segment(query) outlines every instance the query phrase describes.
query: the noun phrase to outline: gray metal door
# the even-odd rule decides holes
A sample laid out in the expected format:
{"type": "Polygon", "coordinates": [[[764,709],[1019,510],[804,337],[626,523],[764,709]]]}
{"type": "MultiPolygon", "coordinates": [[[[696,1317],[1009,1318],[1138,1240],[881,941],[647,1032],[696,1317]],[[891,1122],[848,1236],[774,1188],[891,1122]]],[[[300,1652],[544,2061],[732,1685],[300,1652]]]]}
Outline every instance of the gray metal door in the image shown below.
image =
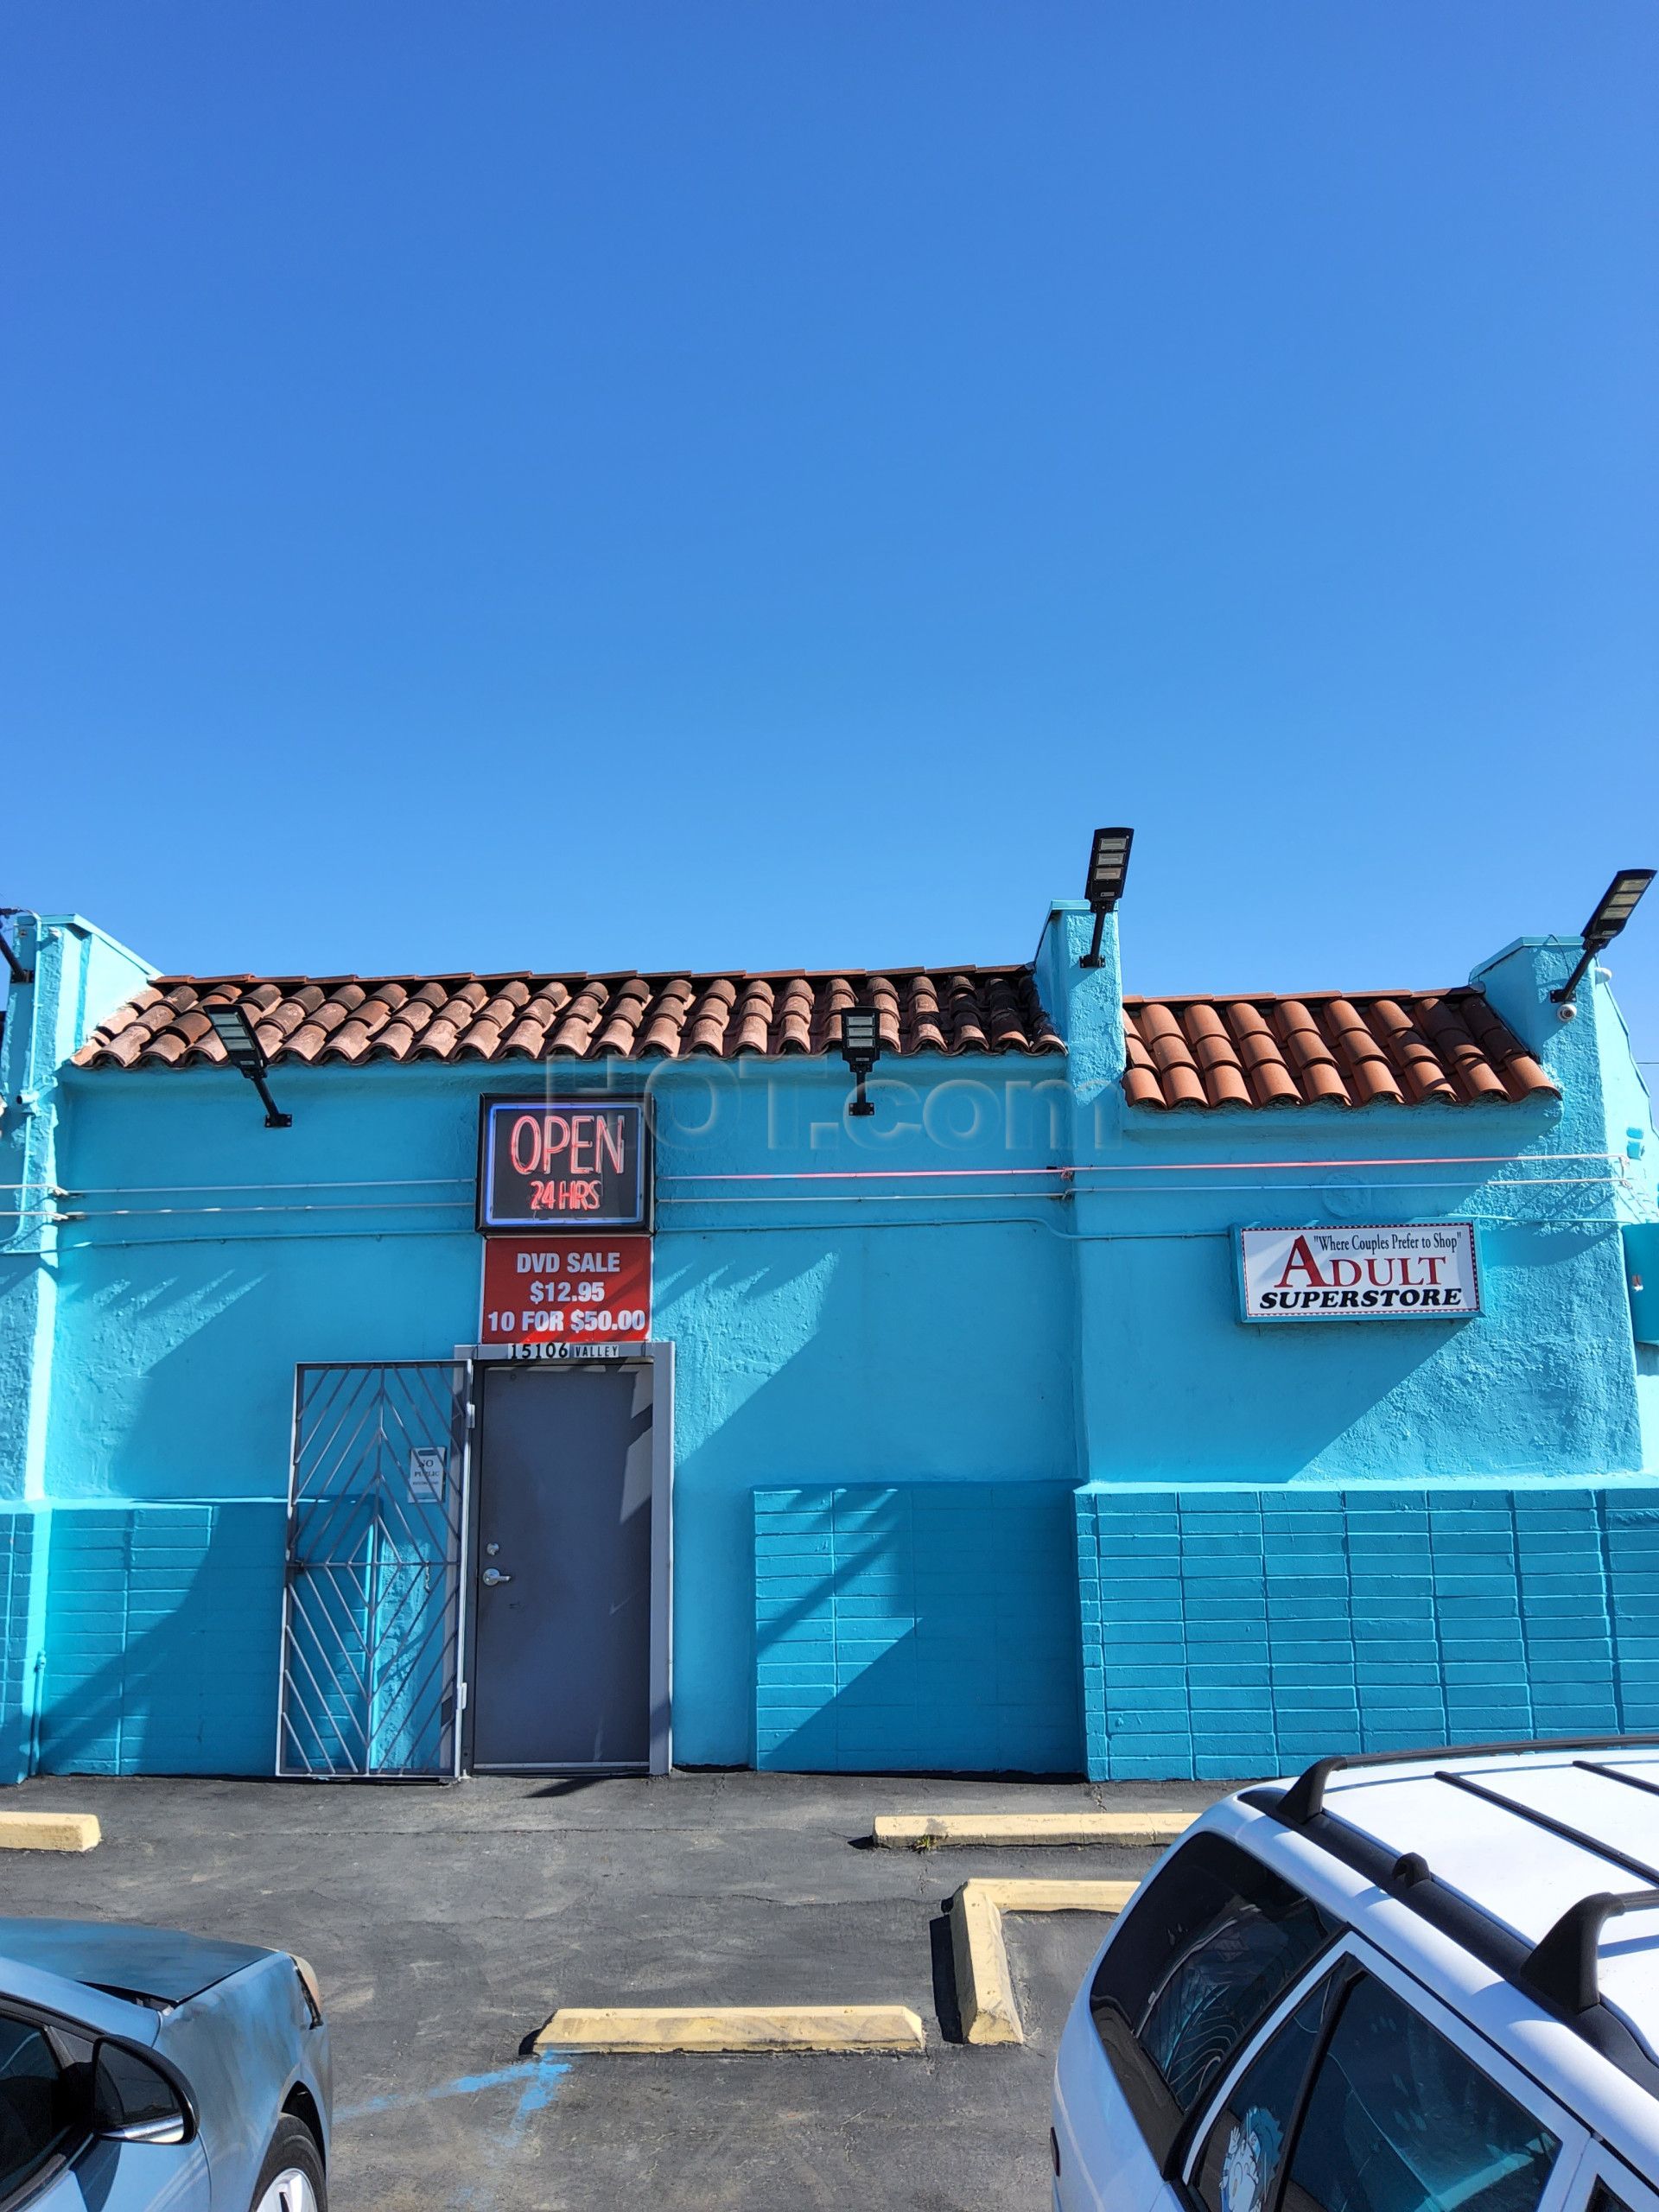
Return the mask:
{"type": "Polygon", "coordinates": [[[307,1364],[297,1368],[290,1488],[277,1758],[278,1774],[328,1777],[359,1776],[453,1777],[458,1770],[457,1688],[461,1641],[461,1546],[466,1517],[466,1364],[450,1361],[307,1364]]]}
{"type": "Polygon", "coordinates": [[[647,1764],[650,1745],[652,1445],[651,1378],[645,1370],[620,1364],[490,1368],[480,1372],[474,1656],[469,1688],[474,1769],[515,1770],[647,1764]]]}

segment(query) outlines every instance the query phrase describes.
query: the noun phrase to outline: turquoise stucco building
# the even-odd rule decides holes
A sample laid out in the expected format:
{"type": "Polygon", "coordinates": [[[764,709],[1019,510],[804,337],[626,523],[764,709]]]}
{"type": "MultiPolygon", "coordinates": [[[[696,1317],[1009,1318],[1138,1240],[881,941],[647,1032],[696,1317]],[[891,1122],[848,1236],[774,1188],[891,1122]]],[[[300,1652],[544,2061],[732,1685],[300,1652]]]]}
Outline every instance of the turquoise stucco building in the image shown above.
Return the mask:
{"type": "Polygon", "coordinates": [[[1226,1776],[1275,1771],[1328,1751],[1659,1724],[1659,1356],[1640,1269],[1659,1281],[1652,1111],[1606,979],[1592,965],[1567,1020],[1551,999],[1581,950],[1571,936],[1520,939],[1451,990],[1126,1000],[1114,914],[1090,967],[1089,910],[1058,902],[1031,961],[997,969],[804,976],[167,977],[79,917],[19,917],[0,1062],[0,1777],[35,1772],[462,1771],[470,1764],[631,1764],[1226,1776]],[[480,1101],[505,1097],[576,1107],[645,1099],[654,1131],[649,1324],[553,1360],[486,1343],[477,1209],[480,1101]],[[1319,1234],[1471,1224],[1478,1311],[1379,1319],[1336,1306],[1269,1325],[1242,1318],[1241,1229],[1278,1226],[1319,1234]],[[581,1492],[601,1520],[535,1537],[582,1583],[579,1544],[645,1531],[606,1618],[558,1643],[518,1566],[516,1630],[489,1610],[547,1499],[581,1492]],[[207,1018],[243,1006],[290,1127],[270,1129],[207,1018]],[[613,1511],[585,1472],[610,1432],[580,1392],[603,1366],[624,1375],[613,1511]],[[837,1046],[842,1010],[874,1005],[884,1045],[861,1117],[837,1046]],[[537,1389],[508,1439],[509,1374],[537,1389]],[[626,1719],[649,1696],[649,1746],[626,1719]]]}

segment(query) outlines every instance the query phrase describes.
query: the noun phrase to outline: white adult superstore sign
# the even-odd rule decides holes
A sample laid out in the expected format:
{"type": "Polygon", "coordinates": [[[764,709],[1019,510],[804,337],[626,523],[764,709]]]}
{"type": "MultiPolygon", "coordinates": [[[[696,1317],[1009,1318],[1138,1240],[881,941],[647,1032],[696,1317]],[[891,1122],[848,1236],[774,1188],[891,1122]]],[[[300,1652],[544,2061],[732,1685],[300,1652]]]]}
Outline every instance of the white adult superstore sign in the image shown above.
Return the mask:
{"type": "Polygon", "coordinates": [[[1481,1312],[1473,1223],[1455,1221],[1427,1224],[1351,1224],[1339,1227],[1242,1228],[1239,1232],[1242,1319],[1262,1322],[1456,1320],[1481,1312]]]}

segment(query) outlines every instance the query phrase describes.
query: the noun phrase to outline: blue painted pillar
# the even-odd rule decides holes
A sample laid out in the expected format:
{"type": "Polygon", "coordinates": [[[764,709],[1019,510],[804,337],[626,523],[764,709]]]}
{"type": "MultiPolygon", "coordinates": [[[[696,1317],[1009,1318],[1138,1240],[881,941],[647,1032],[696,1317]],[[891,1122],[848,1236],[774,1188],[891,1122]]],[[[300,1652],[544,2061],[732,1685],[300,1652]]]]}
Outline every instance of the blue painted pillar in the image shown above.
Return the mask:
{"type": "Polygon", "coordinates": [[[58,1072],[101,1019],[151,978],[153,969],[79,917],[25,917],[12,941],[30,980],[10,984],[0,1057],[0,1782],[15,1781],[31,1770],[38,1680],[44,1648],[49,1510],[47,1505],[47,1448],[59,1290],[58,1233],[60,1114],[58,1072]]]}
{"type": "MultiPolygon", "coordinates": [[[[1102,933],[1099,967],[1084,967],[1093,934],[1093,915],[1081,900],[1053,905],[1035,963],[1039,993],[1066,1046],[1070,1124],[1065,1160],[1075,1167],[1120,1155],[1125,1058],[1121,961],[1116,916],[1107,917],[1102,933]]],[[[1122,1357],[1123,1331],[1115,1324],[1109,1244],[1101,1239],[1110,1204],[1095,1186],[1109,1178],[1075,1178],[1065,1225],[1071,1236],[1073,1421],[1077,1485],[1126,1471],[1114,1450],[1110,1415],[1115,1363],[1122,1357]]],[[[1098,1519],[1079,1502],[1075,1525],[1081,1696],[1086,1770],[1096,1778],[1109,1772],[1102,1606],[1120,1571],[1117,1547],[1101,1547],[1098,1519]]],[[[1183,1770],[1179,1759],[1167,1770],[1183,1770]]]]}
{"type": "MultiPolygon", "coordinates": [[[[1064,901],[1052,906],[1036,963],[1039,991],[1067,1046],[1071,1122],[1069,1160],[1080,1167],[1118,1155],[1124,1101],[1121,1085],[1126,1058],[1117,918],[1106,917],[1097,968],[1082,966],[1092,937],[1093,917],[1084,901],[1064,901]]],[[[1111,1201],[1094,1185],[1103,1179],[1083,1177],[1073,1190],[1067,1225],[1073,1236],[1077,1478],[1080,1483],[1109,1476],[1115,1466],[1109,1414],[1112,1368],[1123,1337],[1114,1319],[1109,1247],[1097,1238],[1108,1224],[1111,1201]]]]}
{"type": "Polygon", "coordinates": [[[1650,1470],[1659,1454],[1659,1359],[1637,1345],[1633,1327],[1620,1327],[1629,1313],[1620,1221],[1659,1219],[1656,1198],[1652,1110],[1625,1026],[1599,963],[1593,962],[1573,991],[1572,1019],[1564,1020],[1551,992],[1564,985],[1584,950],[1581,938],[1534,937],[1519,938],[1475,969],[1470,978],[1551,1077],[1562,1095],[1561,1118],[1548,1148],[1565,1156],[1553,1173],[1593,1176],[1605,1160],[1611,1181],[1603,1191],[1586,1183],[1582,1214],[1605,1210],[1608,1227],[1596,1250],[1598,1304],[1581,1314],[1586,1341],[1582,1387],[1600,1398],[1611,1444],[1604,1472],[1650,1470]],[[1617,1317],[1611,1327],[1595,1325],[1596,1311],[1617,1317]]]}

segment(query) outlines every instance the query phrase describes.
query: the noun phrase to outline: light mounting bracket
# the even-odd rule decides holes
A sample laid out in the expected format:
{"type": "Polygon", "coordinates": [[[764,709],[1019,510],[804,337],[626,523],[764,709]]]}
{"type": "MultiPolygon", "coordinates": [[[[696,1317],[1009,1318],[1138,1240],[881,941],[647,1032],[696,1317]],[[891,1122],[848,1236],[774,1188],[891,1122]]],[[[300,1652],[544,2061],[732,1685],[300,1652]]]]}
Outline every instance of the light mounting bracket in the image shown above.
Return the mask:
{"type": "Polygon", "coordinates": [[[292,1116],[279,1112],[266,1078],[270,1062],[244,1007],[235,1001],[205,1003],[200,1009],[224,1049],[227,1063],[253,1084],[265,1109],[264,1126],[270,1130],[292,1127],[292,1116]]]}

